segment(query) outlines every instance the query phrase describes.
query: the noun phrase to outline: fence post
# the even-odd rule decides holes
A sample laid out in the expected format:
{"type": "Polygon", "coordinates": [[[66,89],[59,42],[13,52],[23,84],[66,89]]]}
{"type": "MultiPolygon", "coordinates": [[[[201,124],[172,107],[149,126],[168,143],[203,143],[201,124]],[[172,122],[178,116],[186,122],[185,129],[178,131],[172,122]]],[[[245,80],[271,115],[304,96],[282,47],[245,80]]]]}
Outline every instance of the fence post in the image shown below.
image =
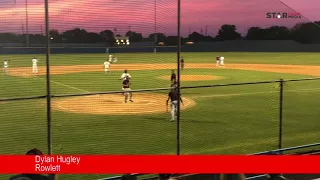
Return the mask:
{"type": "MultiPolygon", "coordinates": [[[[48,154],[51,155],[52,153],[52,146],[51,125],[51,99],[50,74],[50,42],[49,15],[49,0],[45,0],[45,16],[46,42],[46,86],[47,96],[46,94],[47,100],[47,138],[48,154]]],[[[57,174],[51,174],[49,175],[52,179],[56,179],[57,174]]]]}
{"type": "Polygon", "coordinates": [[[177,80],[178,97],[177,110],[177,150],[176,154],[179,155],[180,155],[180,97],[181,99],[180,90],[180,58],[181,46],[180,29],[180,12],[181,0],[177,0],[178,5],[177,6],[178,9],[177,10],[177,29],[178,43],[177,60],[177,80]]]}
{"type": "Polygon", "coordinates": [[[279,115],[279,143],[278,148],[281,149],[282,147],[282,136],[283,120],[283,83],[284,83],[283,79],[280,79],[280,100],[279,115]]]}
{"type": "Polygon", "coordinates": [[[49,22],[49,7],[48,0],[45,0],[45,16],[46,34],[46,78],[47,102],[47,137],[48,153],[49,155],[52,154],[52,150],[51,133],[51,98],[50,79],[50,64],[49,60],[50,54],[50,41],[49,22]]]}

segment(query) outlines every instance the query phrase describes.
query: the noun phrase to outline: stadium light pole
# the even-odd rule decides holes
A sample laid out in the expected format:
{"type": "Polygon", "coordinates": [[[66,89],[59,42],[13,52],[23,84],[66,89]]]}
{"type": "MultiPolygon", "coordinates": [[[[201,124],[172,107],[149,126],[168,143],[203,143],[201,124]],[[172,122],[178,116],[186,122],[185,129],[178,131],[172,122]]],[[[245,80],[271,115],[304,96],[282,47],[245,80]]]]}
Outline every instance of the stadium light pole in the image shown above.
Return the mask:
{"type": "Polygon", "coordinates": [[[177,112],[177,155],[180,155],[180,103],[181,105],[180,100],[181,96],[180,89],[180,61],[181,43],[180,31],[181,29],[181,11],[181,0],[176,0],[178,1],[177,18],[177,33],[178,39],[177,44],[178,42],[177,62],[177,85],[178,95],[177,112]]]}
{"type": "Polygon", "coordinates": [[[29,45],[29,39],[28,24],[28,0],[25,1],[26,15],[26,44],[29,45]]]}

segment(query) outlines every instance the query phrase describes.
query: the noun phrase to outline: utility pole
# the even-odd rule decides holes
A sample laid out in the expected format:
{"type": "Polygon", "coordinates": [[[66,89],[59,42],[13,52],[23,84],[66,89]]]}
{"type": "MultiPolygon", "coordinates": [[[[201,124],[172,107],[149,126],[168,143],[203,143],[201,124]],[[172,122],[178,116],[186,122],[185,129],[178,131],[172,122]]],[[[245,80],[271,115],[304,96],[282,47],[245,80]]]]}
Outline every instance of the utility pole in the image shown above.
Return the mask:
{"type": "Polygon", "coordinates": [[[26,15],[26,43],[28,47],[29,44],[29,36],[28,21],[28,0],[25,1],[26,15]]]}
{"type": "Polygon", "coordinates": [[[157,3],[157,0],[154,0],[154,47],[155,45],[154,49],[154,53],[156,53],[157,49],[156,51],[157,41],[157,20],[156,22],[157,16],[157,5],[156,7],[157,3]]]}
{"type": "Polygon", "coordinates": [[[207,37],[207,32],[208,26],[206,24],[205,29],[205,34],[207,37]]]}

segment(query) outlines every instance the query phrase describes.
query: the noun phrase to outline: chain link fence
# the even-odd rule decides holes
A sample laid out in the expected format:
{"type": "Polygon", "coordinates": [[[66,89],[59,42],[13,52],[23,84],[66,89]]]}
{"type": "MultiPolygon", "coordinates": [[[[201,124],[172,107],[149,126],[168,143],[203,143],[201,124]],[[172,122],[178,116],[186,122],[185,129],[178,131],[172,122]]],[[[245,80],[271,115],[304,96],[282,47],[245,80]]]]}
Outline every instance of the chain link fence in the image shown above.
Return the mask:
{"type": "MultiPolygon", "coordinates": [[[[232,42],[221,41],[225,34],[219,32],[220,24],[215,23],[218,14],[229,22],[226,13],[212,13],[211,9],[227,9],[228,4],[217,4],[203,0],[195,2],[190,0],[181,3],[181,12],[178,11],[177,2],[166,0],[120,2],[112,0],[107,1],[91,0],[77,2],[69,0],[48,2],[49,18],[45,20],[45,6],[41,0],[13,1],[6,0],[0,3],[0,58],[9,62],[9,68],[4,68],[0,78],[0,120],[0,154],[23,154],[33,148],[38,148],[46,154],[189,154],[246,154],[316,142],[320,136],[318,129],[319,125],[320,78],[309,78],[316,75],[315,70],[304,75],[282,73],[278,71],[263,72],[248,68],[246,63],[265,63],[260,59],[265,58],[268,64],[284,60],[283,64],[288,64],[289,55],[262,55],[258,57],[251,53],[228,54],[226,68],[216,69],[215,51],[261,51],[278,51],[281,46],[289,53],[298,49],[319,49],[317,45],[312,46],[293,43],[289,46],[277,43],[277,47],[264,44],[258,47],[256,41],[248,46],[232,42]],[[181,81],[179,88],[183,102],[180,107],[179,115],[175,121],[170,121],[172,117],[170,103],[166,106],[171,83],[170,76],[172,69],[181,81]],[[123,82],[119,78],[126,69],[131,76],[132,102],[126,101],[122,89],[123,82]],[[184,70],[179,67],[180,57],[185,59],[184,70]],[[34,71],[33,59],[37,60],[37,71],[34,71]],[[180,27],[178,23],[179,12],[182,18],[180,27]],[[178,42],[179,36],[184,36],[180,45],[178,42]],[[105,61],[112,63],[106,69],[105,61]],[[231,65],[237,63],[244,64],[240,66],[231,65]],[[51,88],[47,90],[47,80],[51,88]],[[46,74],[48,66],[51,72],[46,74]]],[[[233,14],[245,8],[250,15],[237,16],[253,23],[257,20],[250,13],[247,6],[235,1],[233,14]]],[[[109,175],[61,175],[59,179],[94,179],[103,178],[109,175]]],[[[310,64],[317,65],[315,56],[309,56],[310,64]]],[[[289,8],[282,6],[279,10],[288,12],[289,8]]],[[[246,27],[239,27],[240,32],[246,31],[246,27]]],[[[7,180],[10,175],[4,175],[0,177],[7,180]]],[[[298,63],[297,58],[289,62],[298,63]]],[[[290,20],[291,25],[298,20],[290,20]]]]}

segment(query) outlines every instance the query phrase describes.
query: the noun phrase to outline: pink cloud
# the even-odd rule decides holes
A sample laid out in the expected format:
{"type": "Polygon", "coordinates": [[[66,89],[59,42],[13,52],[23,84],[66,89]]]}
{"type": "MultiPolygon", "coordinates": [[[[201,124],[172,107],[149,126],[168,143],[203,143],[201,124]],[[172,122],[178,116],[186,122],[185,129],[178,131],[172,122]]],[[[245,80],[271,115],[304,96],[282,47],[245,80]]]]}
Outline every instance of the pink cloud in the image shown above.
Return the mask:
{"type": "MultiPolygon", "coordinates": [[[[124,1],[114,0],[50,0],[50,28],[57,29],[61,31],[78,27],[91,31],[98,32],[107,29],[112,29],[117,28],[118,33],[123,34],[130,29],[138,32],[142,32],[144,36],[154,32],[155,25],[154,0],[128,0],[124,1]]],[[[246,32],[247,28],[251,26],[255,26],[266,27],[274,25],[280,25],[293,26],[296,22],[307,21],[307,19],[266,19],[266,12],[274,11],[277,12],[292,12],[292,10],[278,0],[248,0],[244,1],[234,0],[183,0],[181,6],[181,15],[182,35],[188,34],[190,30],[200,32],[201,28],[205,33],[205,26],[208,26],[208,35],[215,35],[222,24],[235,24],[238,28],[240,32],[246,32]]],[[[0,32],[6,31],[21,32],[21,27],[25,22],[25,13],[24,0],[17,0],[15,5],[8,0],[4,2],[0,2],[0,32]]],[[[163,32],[169,35],[175,34],[177,30],[177,5],[176,1],[168,0],[157,0],[157,11],[156,26],[158,32],[163,32]]],[[[44,26],[44,9],[43,0],[29,0],[29,28],[31,32],[39,33],[44,26]]],[[[320,19],[319,11],[313,7],[320,7],[320,1],[316,0],[300,1],[302,0],[282,0],[293,8],[313,21],[320,19]]]]}

